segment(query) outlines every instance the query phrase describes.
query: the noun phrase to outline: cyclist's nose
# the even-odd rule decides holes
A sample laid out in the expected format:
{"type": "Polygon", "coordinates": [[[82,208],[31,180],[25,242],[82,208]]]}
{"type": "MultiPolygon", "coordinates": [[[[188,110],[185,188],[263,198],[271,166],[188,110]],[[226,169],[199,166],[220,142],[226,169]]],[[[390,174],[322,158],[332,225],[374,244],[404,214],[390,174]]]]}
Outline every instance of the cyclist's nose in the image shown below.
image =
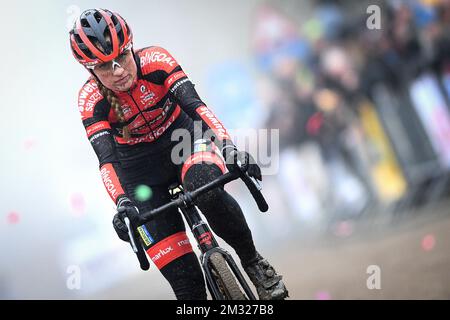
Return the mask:
{"type": "Polygon", "coordinates": [[[113,71],[113,75],[116,76],[121,76],[123,74],[124,70],[124,69],[121,65],[117,63],[113,63],[112,67],[113,71]]]}

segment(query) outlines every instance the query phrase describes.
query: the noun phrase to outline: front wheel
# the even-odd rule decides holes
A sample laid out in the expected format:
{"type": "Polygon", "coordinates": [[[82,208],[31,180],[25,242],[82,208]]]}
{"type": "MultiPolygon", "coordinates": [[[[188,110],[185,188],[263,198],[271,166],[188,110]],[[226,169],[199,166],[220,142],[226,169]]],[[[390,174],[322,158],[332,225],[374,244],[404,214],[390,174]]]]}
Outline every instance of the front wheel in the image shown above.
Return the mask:
{"type": "Polygon", "coordinates": [[[246,298],[238,284],[234,275],[231,271],[226,261],[222,255],[218,252],[213,252],[210,257],[210,263],[212,267],[214,276],[217,280],[218,287],[224,296],[225,300],[246,300],[246,298]]]}

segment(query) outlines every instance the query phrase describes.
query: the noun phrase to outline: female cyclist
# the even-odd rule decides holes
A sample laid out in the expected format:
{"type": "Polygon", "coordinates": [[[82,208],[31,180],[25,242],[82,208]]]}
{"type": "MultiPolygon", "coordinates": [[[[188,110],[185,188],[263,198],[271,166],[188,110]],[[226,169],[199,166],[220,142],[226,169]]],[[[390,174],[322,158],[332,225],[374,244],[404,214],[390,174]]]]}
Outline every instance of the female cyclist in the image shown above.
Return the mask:
{"type": "MultiPolygon", "coordinates": [[[[78,106],[88,138],[98,157],[101,176],[106,189],[118,208],[112,223],[120,239],[129,241],[127,228],[123,221],[124,215],[128,210],[142,212],[162,205],[170,201],[168,186],[175,182],[182,183],[186,190],[193,190],[223,174],[231,155],[236,149],[225,128],[199,97],[193,85],[171,54],[163,48],[155,46],[134,50],[131,29],[120,15],[105,9],[90,9],[81,13],[70,32],[70,43],[74,57],[89,71],[90,76],[79,92],[78,106]],[[200,148],[194,142],[194,121],[201,123],[202,132],[209,130],[213,133],[210,140],[200,148]],[[180,141],[172,138],[175,129],[184,129],[188,134],[180,142],[202,153],[201,158],[181,147],[181,152],[172,152],[180,141]],[[149,200],[138,201],[136,188],[141,185],[150,186],[152,194],[149,200]],[[225,164],[215,151],[217,149],[226,160],[225,164]]],[[[148,222],[141,230],[140,235],[146,252],[170,284],[178,299],[206,299],[205,283],[199,262],[188,240],[181,215],[175,210],[148,222]],[[164,250],[170,246],[176,249],[164,250]]],[[[280,277],[268,262],[255,249],[251,233],[241,209],[235,199],[222,188],[218,188],[199,199],[197,204],[216,234],[234,248],[245,270],[256,287],[260,299],[283,299],[288,293],[280,277]]],[[[261,180],[261,170],[247,152],[239,152],[241,161],[247,164],[249,175],[261,180]]]]}

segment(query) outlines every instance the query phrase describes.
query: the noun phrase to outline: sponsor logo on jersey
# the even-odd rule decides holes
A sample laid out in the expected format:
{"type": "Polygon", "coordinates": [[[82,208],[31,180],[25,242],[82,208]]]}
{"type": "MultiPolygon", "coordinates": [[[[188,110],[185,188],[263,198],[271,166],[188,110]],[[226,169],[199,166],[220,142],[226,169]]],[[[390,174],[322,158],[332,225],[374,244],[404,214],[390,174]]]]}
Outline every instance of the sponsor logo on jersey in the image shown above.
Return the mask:
{"type": "Polygon", "coordinates": [[[230,138],[225,128],[222,124],[215,116],[206,106],[203,106],[196,109],[197,112],[213,131],[220,139],[230,139],[230,138]]]}
{"type": "Polygon", "coordinates": [[[118,180],[114,173],[111,172],[112,166],[111,164],[105,164],[101,169],[100,171],[103,182],[105,186],[111,197],[115,200],[119,194],[117,189],[115,183],[118,183],[118,180]]]}
{"type": "Polygon", "coordinates": [[[124,114],[125,115],[126,115],[131,112],[131,107],[128,105],[122,105],[121,107],[124,114]]]}
{"type": "Polygon", "coordinates": [[[145,119],[141,116],[136,117],[128,126],[133,132],[139,134],[143,134],[147,132],[149,126],[153,129],[161,124],[165,120],[170,108],[172,105],[171,100],[167,99],[163,107],[152,110],[147,110],[143,112],[145,119]],[[143,132],[138,132],[142,130],[146,130],[143,132]]]}
{"type": "Polygon", "coordinates": [[[180,247],[183,246],[188,245],[190,244],[189,239],[186,239],[182,240],[178,242],[177,241],[177,245],[180,247]]]}
{"type": "Polygon", "coordinates": [[[186,79],[183,79],[177,82],[170,90],[173,94],[175,92],[178,87],[187,82],[190,81],[187,77],[186,79]]]}
{"type": "Polygon", "coordinates": [[[154,239],[153,239],[145,226],[145,225],[137,228],[138,231],[140,235],[146,246],[150,246],[154,241],[154,239]]]}
{"type": "Polygon", "coordinates": [[[106,135],[110,133],[107,131],[103,131],[98,133],[97,133],[93,135],[89,138],[90,143],[92,143],[98,138],[104,135],[106,135]]]}
{"type": "Polygon", "coordinates": [[[192,252],[192,247],[187,236],[185,232],[179,232],[162,240],[155,244],[147,250],[148,255],[158,268],[160,269],[172,261],[185,254],[192,252]]]}
{"type": "Polygon", "coordinates": [[[87,136],[90,137],[94,134],[101,130],[108,129],[110,129],[110,126],[108,122],[106,121],[99,121],[101,122],[97,122],[91,125],[86,128],[87,136]]]}
{"type": "Polygon", "coordinates": [[[90,83],[88,83],[84,86],[80,92],[78,102],[79,111],[82,112],[86,111],[87,112],[91,112],[98,101],[101,100],[102,96],[98,90],[97,89],[97,84],[94,82],[90,83]]]}
{"type": "Polygon", "coordinates": [[[151,107],[155,102],[156,98],[156,94],[153,92],[148,90],[148,88],[143,84],[141,85],[140,86],[140,90],[141,94],[139,98],[140,99],[140,103],[141,105],[145,105],[144,109],[148,107],[151,107]]]}
{"type": "Polygon", "coordinates": [[[150,53],[146,51],[145,55],[140,58],[141,67],[153,62],[160,62],[165,63],[173,67],[176,65],[176,61],[170,56],[168,54],[157,51],[154,51],[150,53]]]}
{"type": "Polygon", "coordinates": [[[154,263],[155,262],[170,252],[174,250],[171,245],[167,247],[162,249],[160,249],[158,253],[154,255],[151,259],[154,263]]]}
{"type": "Polygon", "coordinates": [[[143,142],[151,142],[153,141],[162,135],[178,117],[180,115],[181,111],[180,107],[178,106],[174,111],[167,121],[161,125],[158,129],[148,133],[140,137],[134,138],[133,137],[127,141],[123,141],[123,140],[117,138],[119,143],[126,143],[131,145],[143,142]]]}
{"type": "Polygon", "coordinates": [[[165,84],[166,87],[169,87],[175,82],[183,77],[186,77],[186,75],[183,71],[179,71],[171,75],[166,79],[165,84]]]}
{"type": "Polygon", "coordinates": [[[140,96],[140,100],[141,104],[145,105],[147,104],[146,108],[149,105],[153,105],[155,101],[155,93],[151,92],[144,92],[144,94],[140,96]]]}

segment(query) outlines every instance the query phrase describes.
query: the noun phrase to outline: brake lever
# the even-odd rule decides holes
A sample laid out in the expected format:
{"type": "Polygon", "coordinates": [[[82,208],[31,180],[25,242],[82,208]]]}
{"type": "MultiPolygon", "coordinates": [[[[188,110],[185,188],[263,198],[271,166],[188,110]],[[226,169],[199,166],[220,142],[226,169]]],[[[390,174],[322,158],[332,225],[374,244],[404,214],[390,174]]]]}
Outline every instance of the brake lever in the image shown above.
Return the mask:
{"type": "Polygon", "coordinates": [[[141,269],[145,271],[149,269],[150,265],[145,252],[136,235],[133,228],[133,225],[130,220],[128,216],[124,217],[124,221],[128,229],[128,233],[130,241],[130,244],[139,261],[141,269]]]}
{"type": "Polygon", "coordinates": [[[262,180],[261,182],[259,181],[255,178],[251,176],[250,177],[246,171],[245,173],[252,181],[255,185],[258,191],[261,191],[262,189],[262,180]]]}
{"type": "Polygon", "coordinates": [[[137,247],[134,240],[134,233],[132,230],[131,224],[129,218],[127,217],[125,217],[124,220],[128,230],[129,240],[130,238],[130,244],[134,252],[137,253],[138,251],[137,247]]]}
{"type": "Polygon", "coordinates": [[[248,163],[245,163],[243,166],[239,159],[237,159],[236,164],[241,173],[241,177],[242,175],[246,175],[253,183],[259,192],[260,191],[262,190],[262,182],[260,183],[257,179],[253,177],[248,174],[248,167],[249,167],[248,163]]]}

